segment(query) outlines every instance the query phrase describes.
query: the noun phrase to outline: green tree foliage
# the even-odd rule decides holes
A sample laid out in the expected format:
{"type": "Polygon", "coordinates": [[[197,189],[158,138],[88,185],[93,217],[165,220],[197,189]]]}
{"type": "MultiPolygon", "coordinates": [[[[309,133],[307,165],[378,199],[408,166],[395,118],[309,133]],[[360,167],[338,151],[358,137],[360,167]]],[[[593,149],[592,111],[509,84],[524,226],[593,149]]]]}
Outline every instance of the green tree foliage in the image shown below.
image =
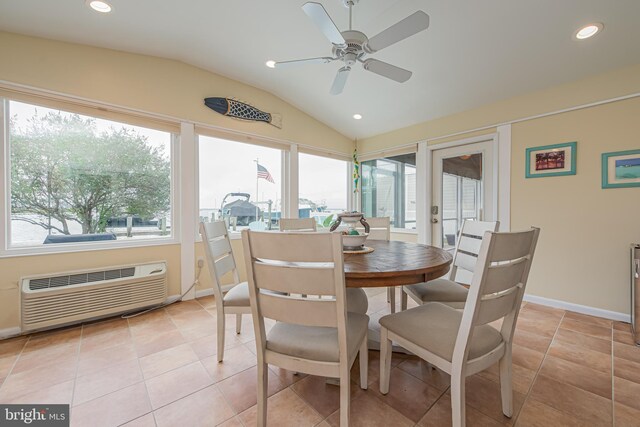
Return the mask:
{"type": "Polygon", "coordinates": [[[164,216],[170,210],[170,164],[162,150],[151,146],[145,137],[128,128],[111,128],[107,131],[98,131],[95,120],[57,112],[33,116],[23,128],[16,128],[15,120],[11,120],[11,201],[14,218],[65,234],[70,234],[69,225],[73,221],[82,225],[82,234],[104,232],[109,218],[128,214],[148,218],[164,216]],[[56,220],[49,224],[48,217],[56,220]]]}

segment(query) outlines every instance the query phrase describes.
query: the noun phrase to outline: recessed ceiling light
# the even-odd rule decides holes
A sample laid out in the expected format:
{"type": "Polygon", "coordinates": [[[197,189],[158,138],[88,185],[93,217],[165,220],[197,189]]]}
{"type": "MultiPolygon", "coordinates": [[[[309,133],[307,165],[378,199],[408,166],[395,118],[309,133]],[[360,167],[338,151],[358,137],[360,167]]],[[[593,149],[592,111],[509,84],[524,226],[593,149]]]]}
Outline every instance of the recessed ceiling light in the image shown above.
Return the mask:
{"type": "Polygon", "coordinates": [[[111,12],[112,8],[110,4],[105,1],[101,0],[86,0],[85,3],[94,10],[98,12],[105,13],[111,12]]]}
{"type": "Polygon", "coordinates": [[[603,29],[603,23],[592,23],[582,27],[575,33],[574,37],[579,40],[586,39],[592,37],[598,33],[603,29]]]}
{"type": "Polygon", "coordinates": [[[359,120],[362,119],[362,115],[358,114],[354,114],[353,117],[355,120],[359,120]]]}
{"type": "Polygon", "coordinates": [[[266,61],[265,65],[270,68],[275,68],[275,63],[276,65],[275,61],[271,60],[267,60],[269,61],[266,61]]]}

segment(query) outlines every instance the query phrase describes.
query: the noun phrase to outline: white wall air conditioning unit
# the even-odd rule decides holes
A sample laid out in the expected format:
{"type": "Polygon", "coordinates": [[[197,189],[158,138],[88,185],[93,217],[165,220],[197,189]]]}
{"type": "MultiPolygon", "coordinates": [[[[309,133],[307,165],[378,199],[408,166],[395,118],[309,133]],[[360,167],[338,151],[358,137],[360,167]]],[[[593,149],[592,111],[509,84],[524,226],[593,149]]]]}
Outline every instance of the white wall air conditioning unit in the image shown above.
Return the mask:
{"type": "Polygon", "coordinates": [[[125,312],[162,303],[167,299],[166,261],[146,264],[111,267],[95,270],[77,271],[21,278],[21,326],[23,331],[29,331],[74,323],[86,320],[125,312]]]}

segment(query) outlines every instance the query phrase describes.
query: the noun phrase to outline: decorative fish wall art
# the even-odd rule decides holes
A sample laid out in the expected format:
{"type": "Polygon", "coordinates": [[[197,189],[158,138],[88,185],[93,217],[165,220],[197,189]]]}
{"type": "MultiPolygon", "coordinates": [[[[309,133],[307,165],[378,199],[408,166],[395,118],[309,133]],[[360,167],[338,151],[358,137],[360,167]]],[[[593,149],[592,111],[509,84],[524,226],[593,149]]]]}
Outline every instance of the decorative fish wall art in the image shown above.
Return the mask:
{"type": "Polygon", "coordinates": [[[282,127],[282,118],[280,114],[273,114],[262,111],[248,104],[232,99],[221,97],[210,97],[204,99],[205,105],[211,109],[223,115],[238,119],[249,121],[255,121],[264,122],[281,129],[282,127]]]}

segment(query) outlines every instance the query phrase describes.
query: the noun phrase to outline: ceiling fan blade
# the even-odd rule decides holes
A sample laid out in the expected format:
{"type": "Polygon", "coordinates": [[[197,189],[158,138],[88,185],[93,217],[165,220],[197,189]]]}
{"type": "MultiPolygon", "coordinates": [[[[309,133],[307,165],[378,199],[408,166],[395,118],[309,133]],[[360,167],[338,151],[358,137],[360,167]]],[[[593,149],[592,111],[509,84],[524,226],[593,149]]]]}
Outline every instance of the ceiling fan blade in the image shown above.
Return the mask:
{"type": "Polygon", "coordinates": [[[327,63],[331,62],[335,60],[335,58],[327,57],[319,57],[315,58],[310,58],[306,59],[294,60],[275,62],[274,67],[277,68],[284,68],[290,66],[302,65],[306,64],[327,63]]]}
{"type": "Polygon", "coordinates": [[[363,61],[363,65],[364,69],[374,73],[390,79],[400,83],[404,83],[412,76],[412,72],[376,59],[368,59],[363,61]]]}
{"type": "Polygon", "coordinates": [[[405,39],[417,33],[427,29],[429,25],[429,15],[422,11],[418,11],[388,28],[370,39],[366,44],[365,49],[370,53],[376,52],[405,39]]]}
{"type": "Polygon", "coordinates": [[[340,68],[335,78],[330,91],[331,95],[336,95],[341,94],[345,86],[351,67],[346,66],[341,68],[340,68]]]}
{"type": "Polygon", "coordinates": [[[307,14],[330,42],[336,45],[343,45],[347,43],[341,33],[327,12],[321,4],[316,2],[307,2],[302,7],[303,11],[307,14]]]}

